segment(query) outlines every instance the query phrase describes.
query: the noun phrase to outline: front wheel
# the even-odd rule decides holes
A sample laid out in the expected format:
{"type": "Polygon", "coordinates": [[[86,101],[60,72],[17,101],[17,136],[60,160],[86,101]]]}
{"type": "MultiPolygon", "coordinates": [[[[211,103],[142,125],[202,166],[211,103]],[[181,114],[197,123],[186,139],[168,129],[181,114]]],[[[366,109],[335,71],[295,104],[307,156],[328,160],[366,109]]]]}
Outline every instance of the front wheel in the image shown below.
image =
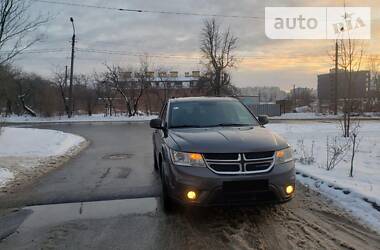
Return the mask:
{"type": "Polygon", "coordinates": [[[167,185],[166,179],[164,173],[162,173],[161,176],[162,191],[161,200],[164,212],[167,213],[173,212],[174,208],[174,204],[169,194],[169,191],[167,185]]]}
{"type": "Polygon", "coordinates": [[[157,158],[155,152],[156,151],[153,151],[154,163],[154,170],[157,171],[158,169],[158,163],[157,158]]]}

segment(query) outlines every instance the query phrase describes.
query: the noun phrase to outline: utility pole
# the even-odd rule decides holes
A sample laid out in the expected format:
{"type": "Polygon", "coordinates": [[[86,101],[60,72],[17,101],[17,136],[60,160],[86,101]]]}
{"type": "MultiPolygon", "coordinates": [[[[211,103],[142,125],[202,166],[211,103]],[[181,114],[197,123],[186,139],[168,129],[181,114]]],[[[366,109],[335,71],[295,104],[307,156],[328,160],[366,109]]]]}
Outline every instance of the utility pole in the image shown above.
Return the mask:
{"type": "Polygon", "coordinates": [[[68,74],[68,67],[66,64],[65,69],[65,75],[64,82],[65,86],[67,86],[68,74]]]}
{"type": "Polygon", "coordinates": [[[74,20],[71,16],[70,18],[70,22],[72,23],[73,30],[72,43],[71,62],[70,74],[69,97],[69,113],[68,117],[71,118],[73,114],[73,81],[74,63],[75,44],[75,31],[74,20]]]}
{"type": "Polygon", "coordinates": [[[66,97],[64,93],[64,91],[65,91],[67,87],[68,73],[68,67],[66,64],[65,69],[65,75],[63,89],[61,89],[62,95],[64,100],[62,101],[64,101],[65,111],[68,116],[69,118],[70,116],[70,109],[68,104],[67,103],[66,97]]]}
{"type": "Polygon", "coordinates": [[[335,50],[335,76],[334,93],[334,115],[337,115],[338,107],[338,73],[338,42],[336,39],[335,50]]]}
{"type": "Polygon", "coordinates": [[[258,93],[259,105],[261,102],[261,90],[260,89],[258,93]]]}

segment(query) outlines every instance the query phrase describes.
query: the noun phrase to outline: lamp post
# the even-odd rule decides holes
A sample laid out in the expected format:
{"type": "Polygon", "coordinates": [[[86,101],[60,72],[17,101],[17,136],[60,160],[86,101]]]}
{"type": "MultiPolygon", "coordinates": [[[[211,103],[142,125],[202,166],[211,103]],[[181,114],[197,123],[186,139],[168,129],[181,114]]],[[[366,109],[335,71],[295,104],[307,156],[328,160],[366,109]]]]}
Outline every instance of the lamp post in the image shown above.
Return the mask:
{"type": "Polygon", "coordinates": [[[72,43],[71,62],[70,74],[69,93],[69,115],[68,115],[70,119],[72,116],[74,107],[73,106],[73,81],[74,63],[75,44],[75,35],[76,37],[75,31],[74,20],[71,16],[70,18],[70,22],[72,23],[73,32],[72,39],[72,43]]]}

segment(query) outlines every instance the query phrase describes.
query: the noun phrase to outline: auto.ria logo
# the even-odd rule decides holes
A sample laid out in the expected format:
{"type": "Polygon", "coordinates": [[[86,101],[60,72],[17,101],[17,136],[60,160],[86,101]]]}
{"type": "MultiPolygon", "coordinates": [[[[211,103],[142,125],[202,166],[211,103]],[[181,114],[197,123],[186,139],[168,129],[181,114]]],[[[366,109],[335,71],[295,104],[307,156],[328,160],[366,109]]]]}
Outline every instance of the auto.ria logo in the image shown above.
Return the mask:
{"type": "Polygon", "coordinates": [[[370,39],[371,35],[371,12],[369,7],[348,7],[344,8],[338,7],[267,7],[265,10],[265,31],[268,38],[275,39],[361,39],[370,39]]]}

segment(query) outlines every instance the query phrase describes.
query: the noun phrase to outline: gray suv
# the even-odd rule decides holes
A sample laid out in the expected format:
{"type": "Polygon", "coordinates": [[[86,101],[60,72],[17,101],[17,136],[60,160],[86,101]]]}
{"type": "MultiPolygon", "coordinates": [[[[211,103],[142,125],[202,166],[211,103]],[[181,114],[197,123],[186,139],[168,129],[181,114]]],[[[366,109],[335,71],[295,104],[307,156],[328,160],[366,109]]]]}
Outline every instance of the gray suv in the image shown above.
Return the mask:
{"type": "Polygon", "coordinates": [[[224,97],[189,97],[185,98],[170,99],[163,108],[158,119],[151,120],[150,126],[155,129],[153,134],[154,156],[154,165],[161,175],[163,205],[165,209],[170,209],[174,201],[181,204],[205,206],[222,205],[246,205],[264,202],[287,202],[293,197],[295,189],[295,170],[291,147],[282,137],[264,127],[268,120],[266,116],[256,116],[237,99],[224,97]]]}

